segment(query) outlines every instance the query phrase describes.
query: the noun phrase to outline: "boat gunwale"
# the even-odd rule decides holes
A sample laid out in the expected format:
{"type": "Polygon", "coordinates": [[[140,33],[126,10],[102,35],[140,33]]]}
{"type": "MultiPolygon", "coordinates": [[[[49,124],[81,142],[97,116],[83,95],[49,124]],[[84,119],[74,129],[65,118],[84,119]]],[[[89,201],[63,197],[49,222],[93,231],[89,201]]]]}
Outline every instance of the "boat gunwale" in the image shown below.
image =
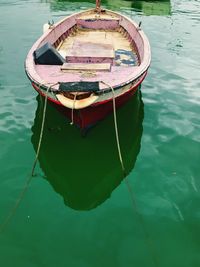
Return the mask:
{"type": "MultiPolygon", "coordinates": [[[[128,94],[133,91],[136,92],[139,87],[145,78],[147,74],[147,71],[141,75],[140,80],[138,78],[138,81],[134,84],[128,88],[129,89],[123,92],[123,93],[116,96],[114,97],[116,98],[120,98],[120,97],[128,94]]],[[[110,101],[112,101],[113,97],[114,96],[112,96],[108,98],[103,100],[97,101],[96,101],[92,104],[89,106],[93,107],[104,104],[110,101]]],[[[34,84],[36,83],[32,82],[32,85],[36,91],[42,95],[44,97],[45,97],[45,93],[41,91],[44,90],[39,84],[34,84]]],[[[47,95],[47,99],[56,104],[63,106],[63,105],[57,98],[56,96],[56,99],[54,99],[47,95]]],[[[117,89],[122,89],[122,88],[127,86],[131,84],[129,83],[117,89]]],[[[106,93],[113,93],[111,87],[109,91],[106,91],[106,93]]],[[[96,94],[96,91],[94,95],[99,96],[99,97],[105,93],[101,94],[96,94]]],[[[54,91],[49,90],[49,93],[53,92],[54,93],[56,92],[54,91]]],[[[75,101],[80,101],[85,99],[80,99],[82,100],[77,100],[75,101]]],[[[57,93],[59,93],[58,91],[57,93]]]]}
{"type": "MultiPolygon", "coordinates": [[[[57,89],[54,89],[53,85],[52,88],[50,83],[49,86],[45,85],[46,84],[41,84],[34,80],[29,77],[27,73],[26,73],[29,80],[42,90],[51,92],[56,94],[61,93],[61,91],[57,89]]],[[[137,83],[137,80],[141,80],[139,79],[144,75],[145,77],[148,70],[147,68],[147,70],[143,72],[140,76],[135,79],[127,81],[127,83],[121,84],[113,88],[116,92],[116,90],[120,90],[123,87],[129,85],[134,82],[137,83]]],[[[98,96],[102,95],[106,93],[112,92],[112,91],[111,87],[108,87],[95,91],[95,95],[99,95],[98,96]]],[[[143,78],[139,84],[145,79],[143,78]]],[[[99,81],[100,84],[103,81],[99,81]]],[[[58,84],[60,84],[59,81],[58,84]]],[[[133,86],[135,86],[134,83],[133,86]]]]}

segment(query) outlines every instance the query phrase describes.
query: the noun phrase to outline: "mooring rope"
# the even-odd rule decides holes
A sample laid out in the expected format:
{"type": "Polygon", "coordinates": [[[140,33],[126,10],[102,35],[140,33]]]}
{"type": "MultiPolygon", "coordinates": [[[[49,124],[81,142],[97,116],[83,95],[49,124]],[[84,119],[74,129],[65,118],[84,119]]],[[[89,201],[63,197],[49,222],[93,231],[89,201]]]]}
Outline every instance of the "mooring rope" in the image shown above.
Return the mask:
{"type": "MultiPolygon", "coordinates": [[[[58,83],[54,84],[48,87],[45,95],[45,99],[43,112],[42,121],[40,133],[38,145],[36,154],[34,162],[32,167],[31,176],[34,176],[34,172],[37,162],[39,154],[42,141],[44,128],[46,113],[47,101],[48,97],[48,93],[52,86],[56,85],[58,83]]],[[[39,88],[40,90],[40,87],[43,85],[40,85],[39,88]]]]}
{"type": "Polygon", "coordinates": [[[73,125],[74,123],[74,113],[75,103],[78,92],[76,92],[74,96],[72,109],[71,114],[71,123],[69,124],[73,125]]]}
{"type": "Polygon", "coordinates": [[[142,215],[138,210],[138,209],[135,198],[134,193],[130,184],[128,178],[124,178],[130,196],[133,209],[134,212],[136,212],[138,219],[144,234],[146,242],[146,245],[150,252],[154,266],[157,267],[158,265],[158,258],[156,254],[153,242],[147,230],[146,229],[144,220],[142,215]]]}
{"type": "Polygon", "coordinates": [[[147,245],[151,254],[154,265],[156,267],[158,266],[158,262],[155,250],[153,247],[153,243],[146,229],[143,217],[142,216],[139,212],[137,206],[134,194],[132,189],[126,176],[126,174],[120,146],[118,129],[117,120],[116,111],[115,94],[114,89],[111,85],[106,82],[103,81],[101,82],[107,86],[109,86],[112,91],[113,97],[113,112],[114,118],[115,132],[118,150],[119,157],[124,177],[125,182],[130,196],[133,210],[137,214],[139,222],[144,233],[147,245]]]}
{"type": "Polygon", "coordinates": [[[124,176],[126,175],[125,173],[125,169],[123,160],[121,150],[119,138],[118,128],[116,112],[116,108],[115,95],[114,89],[110,84],[106,83],[108,82],[100,81],[107,86],[109,86],[112,91],[113,98],[112,96],[113,104],[113,112],[114,120],[115,132],[117,145],[119,158],[121,166],[124,176]]]}
{"type": "MultiPolygon", "coordinates": [[[[34,171],[36,166],[40,150],[42,140],[44,129],[45,119],[46,115],[46,111],[48,95],[49,90],[55,85],[58,83],[56,83],[51,85],[47,88],[47,90],[45,96],[45,100],[43,112],[42,121],[41,127],[39,140],[38,144],[37,151],[33,164],[31,173],[27,180],[25,185],[16,201],[14,206],[13,206],[2,224],[0,224],[0,233],[2,233],[5,228],[14,215],[25,194],[34,175],[34,171]]],[[[39,90],[42,85],[46,85],[44,84],[40,84],[39,86],[39,90]]]]}

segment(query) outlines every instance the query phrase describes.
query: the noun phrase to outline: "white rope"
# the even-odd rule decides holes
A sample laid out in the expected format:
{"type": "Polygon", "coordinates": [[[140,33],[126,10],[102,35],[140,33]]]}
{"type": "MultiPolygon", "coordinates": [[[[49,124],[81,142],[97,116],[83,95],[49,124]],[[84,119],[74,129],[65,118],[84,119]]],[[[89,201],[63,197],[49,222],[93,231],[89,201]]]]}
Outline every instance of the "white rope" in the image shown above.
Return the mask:
{"type": "Polygon", "coordinates": [[[119,137],[118,128],[117,122],[116,109],[115,95],[114,88],[109,84],[103,81],[100,81],[107,86],[109,86],[111,88],[113,96],[113,112],[114,120],[115,132],[117,145],[119,158],[121,164],[122,170],[125,176],[125,169],[123,160],[121,152],[119,137]]]}

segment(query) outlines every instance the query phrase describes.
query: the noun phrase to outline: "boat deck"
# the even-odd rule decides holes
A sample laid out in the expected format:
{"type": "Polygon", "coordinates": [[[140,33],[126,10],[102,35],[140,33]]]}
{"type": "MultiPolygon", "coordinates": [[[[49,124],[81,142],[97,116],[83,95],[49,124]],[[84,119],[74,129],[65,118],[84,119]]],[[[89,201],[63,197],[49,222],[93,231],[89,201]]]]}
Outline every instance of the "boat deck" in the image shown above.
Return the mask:
{"type": "Polygon", "coordinates": [[[138,58],[136,52],[131,45],[129,41],[121,32],[112,30],[103,30],[79,29],[74,32],[63,41],[62,41],[57,49],[60,54],[68,61],[66,62],[75,63],[110,63],[116,66],[138,66],[138,58]]]}
{"type": "MultiPolygon", "coordinates": [[[[83,29],[76,29],[73,31],[58,45],[57,50],[67,61],[62,66],[54,65],[36,65],[35,68],[42,80],[47,80],[51,83],[63,82],[96,81],[103,81],[108,83],[113,86],[116,86],[126,82],[133,77],[139,63],[137,55],[127,37],[122,34],[124,33],[117,30],[105,30],[83,29]]],[[[107,87],[102,85],[101,88],[107,87]]]]}

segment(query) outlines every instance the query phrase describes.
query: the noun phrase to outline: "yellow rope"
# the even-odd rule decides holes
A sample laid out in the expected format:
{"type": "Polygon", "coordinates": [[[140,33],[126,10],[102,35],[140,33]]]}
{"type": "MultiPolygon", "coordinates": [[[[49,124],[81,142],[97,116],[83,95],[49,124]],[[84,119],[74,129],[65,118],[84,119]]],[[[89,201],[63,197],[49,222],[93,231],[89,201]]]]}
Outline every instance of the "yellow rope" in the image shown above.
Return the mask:
{"type": "Polygon", "coordinates": [[[119,138],[118,127],[117,123],[116,108],[115,95],[114,88],[109,84],[103,81],[100,81],[107,86],[109,86],[111,88],[113,96],[113,112],[114,120],[115,132],[117,145],[119,158],[124,175],[125,177],[125,169],[122,156],[121,151],[119,138]]]}
{"type": "MultiPolygon", "coordinates": [[[[41,128],[39,140],[37,150],[35,159],[32,167],[31,176],[34,176],[34,172],[37,162],[40,150],[43,134],[44,128],[45,119],[46,115],[46,109],[47,105],[48,93],[50,89],[53,85],[48,87],[45,95],[45,99],[43,113],[41,128]]],[[[40,84],[39,88],[39,90],[41,86],[40,84]]]]}
{"type": "Polygon", "coordinates": [[[102,81],[102,83],[111,88],[113,96],[113,107],[114,121],[116,138],[118,150],[119,157],[122,169],[124,175],[125,181],[128,191],[130,195],[133,211],[137,214],[139,222],[143,230],[145,236],[146,242],[146,244],[151,254],[154,265],[156,267],[158,266],[158,261],[153,244],[153,243],[146,229],[144,220],[142,214],[139,213],[136,202],[134,194],[132,189],[127,178],[126,177],[125,169],[121,153],[119,138],[117,122],[116,111],[115,96],[114,89],[111,85],[107,83],[102,81]]]}
{"type": "MultiPolygon", "coordinates": [[[[34,175],[34,169],[35,169],[39,154],[42,140],[43,135],[44,127],[46,112],[47,103],[48,93],[52,86],[56,85],[58,83],[56,83],[52,85],[48,87],[48,88],[45,95],[45,101],[44,105],[42,122],[40,134],[36,156],[34,161],[32,169],[31,174],[28,178],[24,187],[16,201],[14,206],[13,206],[2,224],[0,224],[0,233],[3,232],[3,231],[10,221],[14,215],[26,192],[32,179],[34,175]]],[[[39,87],[40,90],[40,87],[45,84],[40,84],[39,87]]]]}

